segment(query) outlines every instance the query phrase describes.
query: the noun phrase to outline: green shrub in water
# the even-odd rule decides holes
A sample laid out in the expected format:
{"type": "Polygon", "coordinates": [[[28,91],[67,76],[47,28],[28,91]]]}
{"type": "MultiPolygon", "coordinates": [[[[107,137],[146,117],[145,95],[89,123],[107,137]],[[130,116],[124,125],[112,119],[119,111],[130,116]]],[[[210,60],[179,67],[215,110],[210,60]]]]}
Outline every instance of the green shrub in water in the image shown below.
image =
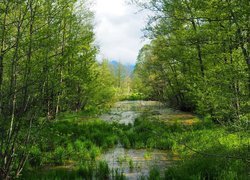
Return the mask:
{"type": "Polygon", "coordinates": [[[96,178],[106,180],[104,179],[108,179],[110,174],[110,170],[108,165],[107,162],[103,161],[100,161],[98,165],[96,174],[96,178]]]}
{"type": "Polygon", "coordinates": [[[84,178],[85,179],[92,179],[94,175],[94,170],[95,168],[93,164],[89,163],[83,163],[85,164],[81,164],[78,170],[78,172],[79,176],[84,178]]]}
{"type": "Polygon", "coordinates": [[[134,163],[132,159],[130,157],[129,162],[129,166],[131,172],[134,168],[134,163]]]}
{"type": "Polygon", "coordinates": [[[155,167],[154,167],[150,170],[148,179],[151,180],[160,180],[161,178],[160,179],[160,174],[159,170],[155,167]]]}
{"type": "Polygon", "coordinates": [[[119,169],[114,169],[116,170],[112,169],[111,174],[112,180],[125,180],[126,179],[123,173],[124,172],[119,172],[119,169]]]}
{"type": "Polygon", "coordinates": [[[101,153],[100,149],[98,147],[94,146],[92,146],[92,148],[90,150],[90,157],[92,161],[96,160],[96,156],[97,158],[101,153]]]}

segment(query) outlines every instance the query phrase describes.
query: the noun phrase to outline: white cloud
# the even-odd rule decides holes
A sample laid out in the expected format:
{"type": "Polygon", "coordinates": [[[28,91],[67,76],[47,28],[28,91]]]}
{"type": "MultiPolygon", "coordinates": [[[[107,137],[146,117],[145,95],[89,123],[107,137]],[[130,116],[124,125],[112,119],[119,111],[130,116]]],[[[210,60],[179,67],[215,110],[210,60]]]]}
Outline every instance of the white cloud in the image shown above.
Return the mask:
{"type": "Polygon", "coordinates": [[[95,24],[96,42],[100,48],[100,53],[99,58],[107,58],[111,60],[115,60],[120,61],[123,63],[129,63],[133,64],[136,62],[136,58],[140,49],[145,43],[141,38],[143,34],[141,30],[143,29],[146,23],[147,17],[145,13],[138,13],[138,8],[134,6],[126,4],[125,0],[96,0],[93,9],[95,13],[95,24]]]}

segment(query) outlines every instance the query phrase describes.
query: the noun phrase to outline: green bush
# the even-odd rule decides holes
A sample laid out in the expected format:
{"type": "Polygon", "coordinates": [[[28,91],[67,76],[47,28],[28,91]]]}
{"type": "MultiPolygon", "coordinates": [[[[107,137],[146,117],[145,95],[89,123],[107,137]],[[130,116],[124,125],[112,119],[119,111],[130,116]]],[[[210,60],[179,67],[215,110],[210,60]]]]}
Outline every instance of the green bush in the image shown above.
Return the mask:
{"type": "Polygon", "coordinates": [[[42,161],[42,153],[38,146],[32,146],[30,150],[29,160],[29,164],[33,167],[37,167],[41,166],[43,162],[42,161]]]}
{"type": "Polygon", "coordinates": [[[148,179],[151,180],[160,180],[161,178],[160,177],[160,173],[158,169],[159,168],[154,167],[150,170],[148,179]]]}
{"type": "Polygon", "coordinates": [[[58,165],[63,165],[63,163],[67,156],[66,153],[65,148],[64,148],[60,146],[56,148],[53,153],[53,159],[55,164],[58,165]]]}
{"type": "MultiPolygon", "coordinates": [[[[247,159],[249,152],[248,145],[249,141],[247,131],[243,131],[238,129],[218,126],[212,123],[211,119],[207,117],[200,123],[187,126],[178,124],[165,124],[147,115],[143,115],[135,120],[134,126],[128,126],[115,123],[108,123],[97,120],[83,122],[75,120],[59,121],[50,122],[50,126],[42,131],[43,137],[37,142],[36,146],[31,147],[30,152],[29,165],[34,168],[38,168],[47,165],[61,165],[67,162],[75,164],[80,164],[77,176],[91,176],[105,178],[112,176],[119,178],[124,178],[118,169],[115,176],[115,171],[111,171],[106,162],[101,162],[96,166],[95,161],[101,154],[104,151],[115,146],[119,142],[126,148],[135,148],[139,149],[144,148],[154,149],[171,150],[183,160],[178,163],[165,172],[166,179],[181,179],[186,176],[189,179],[200,179],[204,178],[223,179],[242,179],[246,178],[247,163],[243,159],[247,159]],[[232,156],[239,156],[244,158],[236,160],[224,158],[210,158],[197,155],[185,145],[199,152],[211,154],[224,154],[232,156]]],[[[157,173],[152,170],[151,174],[151,178],[158,178],[157,173]]]]}
{"type": "Polygon", "coordinates": [[[97,169],[96,176],[96,178],[101,179],[108,179],[110,174],[110,170],[108,165],[107,162],[103,161],[99,162],[97,169]]]}
{"type": "Polygon", "coordinates": [[[122,171],[120,174],[119,169],[118,169],[113,170],[112,168],[111,175],[112,179],[115,180],[126,180],[126,178],[123,173],[122,171]]]}
{"type": "Polygon", "coordinates": [[[170,167],[165,173],[165,179],[179,179],[181,180],[184,176],[187,180],[200,179],[247,179],[248,175],[247,168],[246,164],[241,160],[234,160],[225,158],[207,157],[200,156],[198,155],[199,156],[194,156],[191,158],[185,160],[184,162],[180,163],[176,166],[170,167]]]}
{"type": "Polygon", "coordinates": [[[79,176],[84,178],[85,179],[92,179],[94,175],[94,166],[92,164],[88,163],[85,163],[81,164],[78,170],[78,172],[79,176]]]}

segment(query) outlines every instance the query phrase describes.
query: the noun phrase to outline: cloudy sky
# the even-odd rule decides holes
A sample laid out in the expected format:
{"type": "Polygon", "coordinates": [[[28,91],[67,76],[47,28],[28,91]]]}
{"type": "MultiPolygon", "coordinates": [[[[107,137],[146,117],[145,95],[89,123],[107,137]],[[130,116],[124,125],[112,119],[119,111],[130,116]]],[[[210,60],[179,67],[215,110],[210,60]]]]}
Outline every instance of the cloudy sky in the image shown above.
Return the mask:
{"type": "Polygon", "coordinates": [[[96,42],[100,48],[100,53],[98,59],[106,58],[110,60],[114,60],[119,61],[125,64],[135,64],[137,55],[141,47],[145,44],[145,40],[142,39],[143,34],[141,31],[146,23],[147,16],[145,12],[138,13],[138,8],[134,6],[126,4],[126,0],[95,0],[95,4],[93,5],[93,9],[96,17],[95,22],[96,26],[95,30],[96,36],[96,42]]]}

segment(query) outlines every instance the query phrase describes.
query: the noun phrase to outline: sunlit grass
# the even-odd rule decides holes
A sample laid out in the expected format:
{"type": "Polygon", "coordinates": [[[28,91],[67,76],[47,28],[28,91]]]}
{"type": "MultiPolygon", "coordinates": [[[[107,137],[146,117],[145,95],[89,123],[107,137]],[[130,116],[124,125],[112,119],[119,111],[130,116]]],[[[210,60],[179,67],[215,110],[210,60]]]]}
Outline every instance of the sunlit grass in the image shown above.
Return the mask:
{"type": "MultiPolygon", "coordinates": [[[[144,154],[144,159],[151,159],[151,150],[155,149],[171,151],[172,157],[168,157],[177,162],[177,166],[174,166],[166,172],[166,177],[179,179],[178,173],[188,177],[206,177],[208,173],[212,177],[244,177],[247,172],[243,170],[246,165],[247,151],[249,147],[249,138],[247,132],[241,131],[233,131],[232,128],[223,127],[214,124],[208,120],[200,120],[194,115],[187,113],[174,113],[166,115],[167,119],[154,115],[149,115],[150,112],[145,112],[146,114],[136,119],[134,125],[124,125],[116,123],[108,123],[89,115],[77,113],[75,114],[65,114],[49,124],[48,128],[44,129],[43,133],[43,137],[48,137],[37,142],[38,145],[31,148],[31,155],[26,169],[40,168],[47,167],[41,176],[47,177],[57,177],[59,171],[64,171],[65,176],[76,178],[87,176],[93,176],[98,170],[97,165],[101,155],[107,150],[114,147],[119,143],[125,148],[140,149],[148,149],[149,151],[144,154]],[[197,166],[200,167],[192,173],[191,169],[197,166]],[[232,158],[227,159],[227,157],[237,157],[236,159],[232,158]],[[221,166],[226,163],[225,169],[221,166]],[[238,176],[240,172],[243,176],[238,176]]],[[[133,169],[137,167],[129,157],[119,157],[118,161],[126,164],[133,169]]],[[[104,171],[98,174],[104,178],[107,174],[115,174],[115,171],[108,170],[103,163],[100,168],[104,171]]],[[[158,173],[153,170],[151,175],[158,173]]]]}

